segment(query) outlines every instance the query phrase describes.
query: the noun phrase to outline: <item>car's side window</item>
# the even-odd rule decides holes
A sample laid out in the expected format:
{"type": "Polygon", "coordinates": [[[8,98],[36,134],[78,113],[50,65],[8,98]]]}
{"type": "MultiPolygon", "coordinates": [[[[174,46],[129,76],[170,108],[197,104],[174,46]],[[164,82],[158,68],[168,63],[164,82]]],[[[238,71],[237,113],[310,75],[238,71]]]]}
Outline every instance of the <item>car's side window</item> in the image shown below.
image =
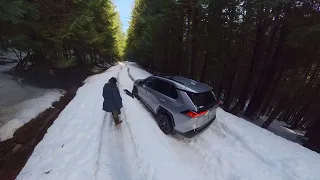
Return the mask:
{"type": "Polygon", "coordinates": [[[143,84],[147,86],[148,87],[152,88],[152,87],[154,83],[154,78],[150,77],[146,79],[143,81],[143,84]]]}
{"type": "Polygon", "coordinates": [[[155,79],[154,82],[153,86],[151,88],[156,91],[165,95],[168,94],[169,88],[170,88],[170,84],[163,81],[159,79],[155,79]]]}
{"type": "Polygon", "coordinates": [[[155,79],[154,82],[153,87],[150,87],[154,90],[162,94],[172,98],[177,100],[178,96],[177,92],[175,88],[172,84],[165,81],[159,79],[155,79]]]}
{"type": "Polygon", "coordinates": [[[168,96],[174,99],[177,99],[178,98],[178,94],[176,89],[174,85],[172,84],[171,83],[169,92],[168,96]]]}

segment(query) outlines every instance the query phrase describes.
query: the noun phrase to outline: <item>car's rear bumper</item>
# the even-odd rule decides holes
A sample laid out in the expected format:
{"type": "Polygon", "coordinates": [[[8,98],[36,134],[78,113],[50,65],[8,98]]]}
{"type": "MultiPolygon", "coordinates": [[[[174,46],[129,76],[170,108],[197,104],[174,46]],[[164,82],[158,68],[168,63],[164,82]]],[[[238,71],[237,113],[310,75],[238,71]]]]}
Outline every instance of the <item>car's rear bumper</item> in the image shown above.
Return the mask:
{"type": "Polygon", "coordinates": [[[215,117],[202,126],[198,128],[183,133],[179,132],[178,133],[185,137],[190,138],[191,138],[199,134],[205,130],[213,123],[216,118],[216,116],[213,116],[215,117]]]}

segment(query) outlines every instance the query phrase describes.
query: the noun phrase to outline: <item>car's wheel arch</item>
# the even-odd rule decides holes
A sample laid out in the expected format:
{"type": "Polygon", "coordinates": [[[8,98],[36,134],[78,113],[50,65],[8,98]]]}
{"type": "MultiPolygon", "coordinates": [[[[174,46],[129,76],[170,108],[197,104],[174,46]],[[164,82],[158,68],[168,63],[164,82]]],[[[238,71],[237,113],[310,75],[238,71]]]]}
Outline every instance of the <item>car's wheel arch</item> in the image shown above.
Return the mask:
{"type": "Polygon", "coordinates": [[[175,127],[175,124],[173,115],[167,110],[161,106],[160,105],[157,109],[156,113],[157,115],[161,113],[167,114],[170,118],[170,120],[172,124],[173,127],[175,127]]]}
{"type": "Polygon", "coordinates": [[[133,92],[135,89],[138,93],[138,89],[137,85],[134,85],[133,88],[133,92]]]}
{"type": "Polygon", "coordinates": [[[132,94],[138,99],[140,99],[139,94],[138,86],[136,85],[134,85],[132,90],[132,94]]]}

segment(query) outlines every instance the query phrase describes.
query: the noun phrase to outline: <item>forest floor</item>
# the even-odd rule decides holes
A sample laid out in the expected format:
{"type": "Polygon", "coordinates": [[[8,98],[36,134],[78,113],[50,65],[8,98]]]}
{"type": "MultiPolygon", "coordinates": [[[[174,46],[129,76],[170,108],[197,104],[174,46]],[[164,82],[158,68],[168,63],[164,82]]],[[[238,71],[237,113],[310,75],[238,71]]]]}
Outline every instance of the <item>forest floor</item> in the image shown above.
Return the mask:
{"type": "Polygon", "coordinates": [[[41,142],[37,145],[28,161],[16,179],[26,180],[43,179],[53,180],[58,179],[75,179],[79,180],[102,179],[155,179],[197,179],[201,180],[208,179],[225,180],[230,179],[266,179],[281,180],[285,179],[296,180],[300,179],[313,180],[319,179],[320,155],[297,144],[280,137],[245,120],[232,115],[219,108],[217,112],[217,118],[211,126],[201,134],[191,139],[187,139],[178,135],[170,136],[164,135],[157,125],[153,117],[140,101],[133,99],[125,94],[124,89],[132,90],[133,80],[147,77],[151,75],[130,62],[112,67],[104,73],[89,77],[78,90],[75,97],[64,109],[48,130],[41,142]],[[110,116],[101,110],[103,99],[101,95],[104,83],[111,77],[117,77],[120,90],[124,105],[121,117],[124,121],[120,128],[115,127],[110,116]]]}

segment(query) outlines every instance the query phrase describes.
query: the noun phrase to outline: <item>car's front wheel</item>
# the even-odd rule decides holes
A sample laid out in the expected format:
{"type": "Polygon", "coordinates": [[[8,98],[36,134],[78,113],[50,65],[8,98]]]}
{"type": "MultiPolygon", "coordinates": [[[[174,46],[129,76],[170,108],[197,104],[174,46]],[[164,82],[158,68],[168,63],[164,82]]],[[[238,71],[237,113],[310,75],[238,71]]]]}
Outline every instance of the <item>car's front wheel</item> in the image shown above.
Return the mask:
{"type": "Polygon", "coordinates": [[[173,127],[171,122],[171,118],[166,114],[162,113],[158,113],[157,117],[157,121],[160,128],[163,132],[163,133],[168,134],[172,134],[173,130],[173,127]]]}

